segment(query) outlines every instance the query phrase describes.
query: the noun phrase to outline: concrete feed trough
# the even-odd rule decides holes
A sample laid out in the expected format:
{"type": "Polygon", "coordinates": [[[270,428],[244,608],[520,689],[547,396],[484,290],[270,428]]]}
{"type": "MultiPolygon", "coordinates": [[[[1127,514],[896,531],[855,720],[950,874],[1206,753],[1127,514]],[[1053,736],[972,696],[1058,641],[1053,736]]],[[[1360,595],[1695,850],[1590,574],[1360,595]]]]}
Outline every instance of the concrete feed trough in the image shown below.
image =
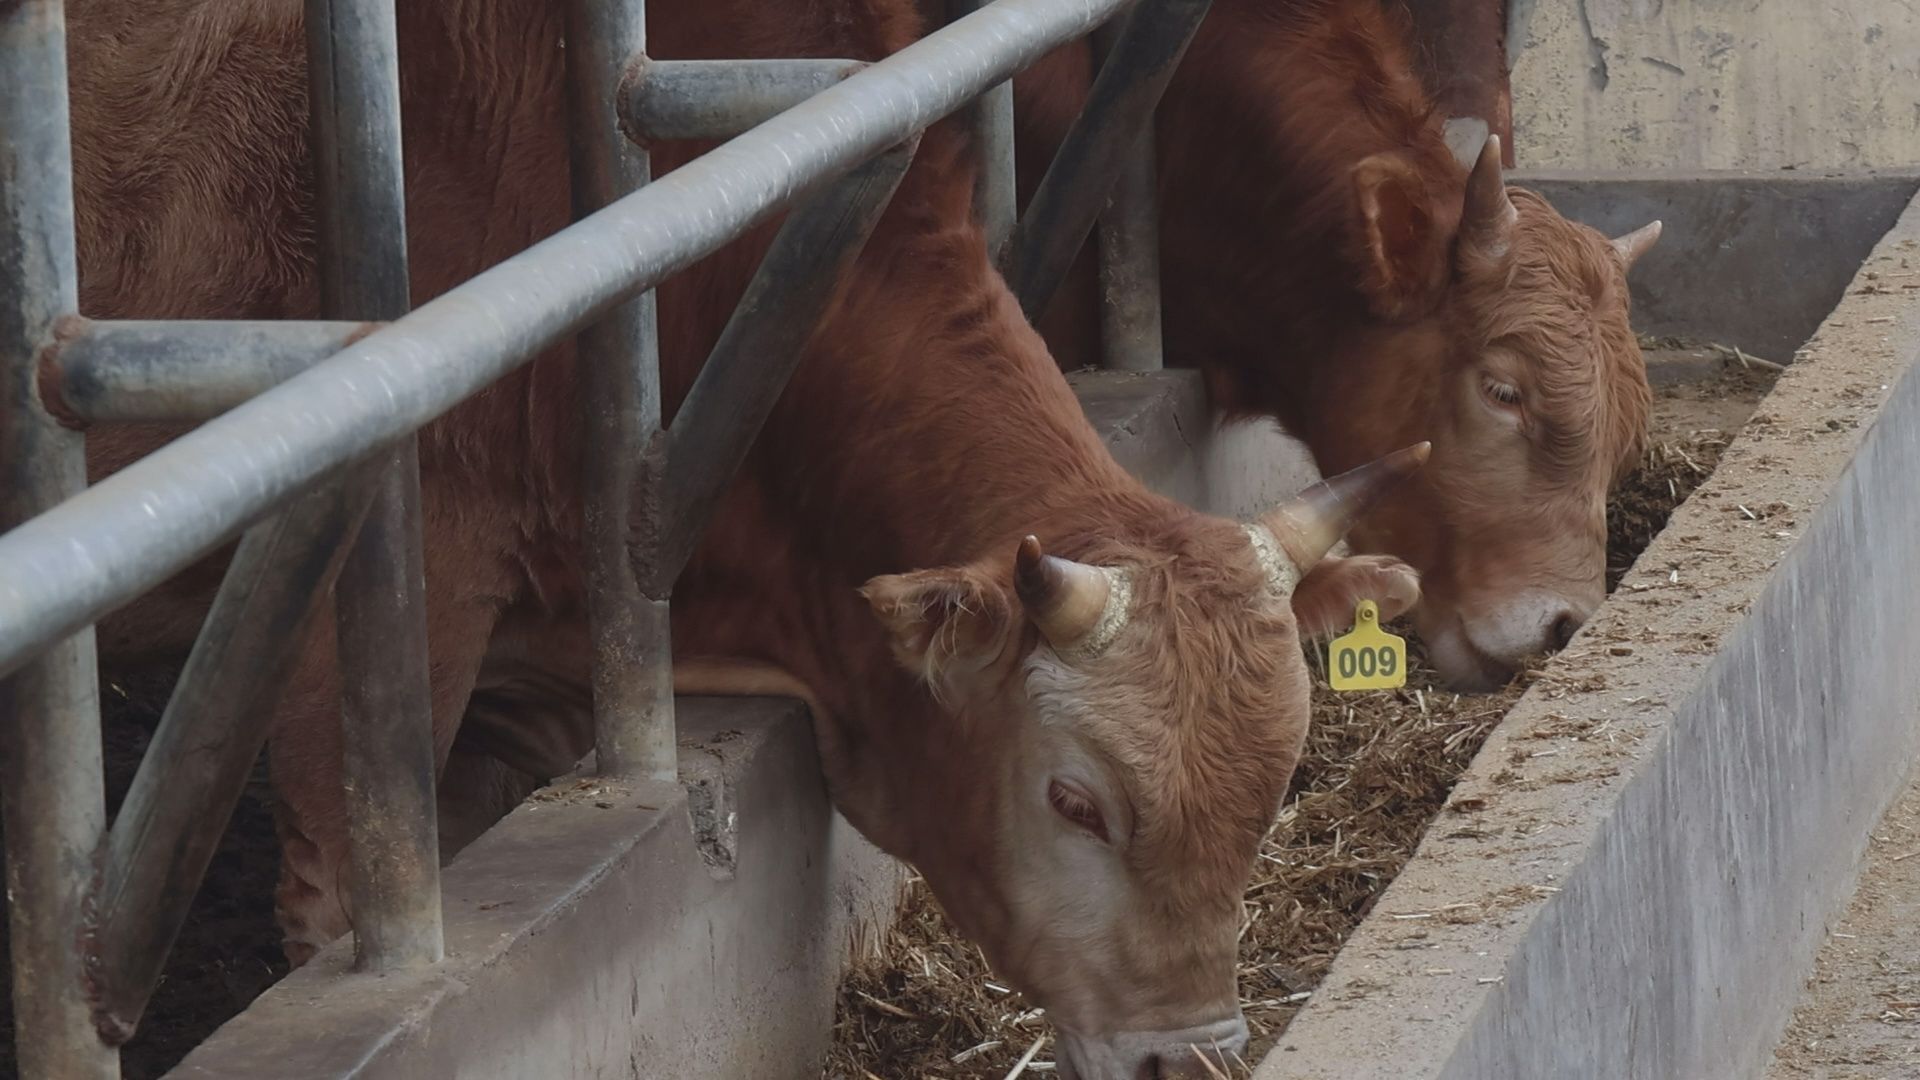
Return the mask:
{"type": "Polygon", "coordinates": [[[1698,334],[1787,360],[1786,345],[1812,334],[1713,475],[1674,515],[1600,613],[1492,734],[1437,822],[1256,1076],[1273,1080],[1758,1076],[1788,1017],[1828,920],[1846,898],[1871,826],[1899,790],[1920,746],[1920,622],[1910,598],[1920,579],[1920,379],[1908,371],[1920,349],[1920,214],[1911,177],[1705,178],[1626,180],[1543,177],[1534,181],[1574,216],[1610,226],[1666,210],[1669,244],[1646,261],[1635,292],[1644,331],[1698,334]],[[1819,328],[1795,326],[1807,294],[1839,300],[1819,328]]]}

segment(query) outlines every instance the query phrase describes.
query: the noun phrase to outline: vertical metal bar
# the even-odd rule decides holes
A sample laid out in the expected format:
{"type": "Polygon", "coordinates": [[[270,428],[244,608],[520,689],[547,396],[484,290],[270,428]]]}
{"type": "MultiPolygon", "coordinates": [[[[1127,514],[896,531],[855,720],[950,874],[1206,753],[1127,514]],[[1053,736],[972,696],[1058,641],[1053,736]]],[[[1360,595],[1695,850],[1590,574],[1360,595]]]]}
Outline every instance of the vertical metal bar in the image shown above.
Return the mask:
{"type": "MultiPolygon", "coordinates": [[[[101,1041],[94,1027],[80,948],[105,815],[94,637],[90,627],[66,637],[0,684],[0,812],[4,820],[15,1038],[19,1074],[30,1080],[117,1077],[117,1053],[101,1041]]],[[[83,438],[59,425],[41,408],[37,385],[38,353],[52,343],[55,322],[78,311],[63,4],[58,0],[17,0],[0,6],[0,467],[0,528],[13,526],[85,487],[83,438]]]]}
{"type": "Polygon", "coordinates": [[[663,530],[641,586],[651,595],[663,595],[693,551],[713,510],[783,391],[844,271],[858,256],[910,164],[918,137],[860,167],[804,201],[784,222],[669,428],[661,488],[663,530]]]}
{"type": "MultiPolygon", "coordinates": [[[[577,378],[584,415],[584,533],[598,770],[604,774],[673,779],[677,770],[666,597],[645,597],[638,586],[633,561],[651,562],[659,529],[656,483],[663,448],[655,293],[650,289],[578,335],[577,378]]],[[[583,217],[650,182],[649,154],[630,143],[620,130],[617,102],[630,65],[645,55],[644,0],[568,0],[567,47],[573,197],[575,212],[583,217]]]]}
{"type": "MultiPolygon", "coordinates": [[[[1163,367],[1156,167],[1156,135],[1152,115],[1122,160],[1107,207],[1097,221],[1095,239],[1099,263],[1102,364],[1106,369],[1138,372],[1159,370],[1163,367]]],[[[1093,43],[1102,55],[1110,52],[1118,27],[1111,21],[1094,32],[1093,43]]]]}
{"type": "MultiPolygon", "coordinates": [[[[968,123],[974,137],[979,165],[972,212],[985,231],[990,257],[997,263],[1002,259],[1013,231],[1017,212],[1014,124],[1014,86],[1010,78],[985,91],[967,108],[968,123]]],[[[988,0],[948,0],[948,21],[958,19],[992,2],[988,0]]]]}
{"type": "Polygon", "coordinates": [[[300,498],[293,506],[249,530],[241,542],[108,837],[96,907],[96,1005],[100,1031],[118,1043],[132,1036],[268,733],[266,722],[301,646],[316,596],[332,582],[372,495],[377,462],[355,468],[343,482],[300,498]]]}
{"type": "MultiPolygon", "coordinates": [[[[377,481],[366,521],[340,573],[336,596],[348,824],[353,853],[349,889],[358,968],[374,972],[436,962],[443,954],[434,769],[435,760],[426,635],[417,442],[410,434],[394,446],[377,481]]],[[[306,10],[314,154],[321,240],[320,269],[324,313],[332,318],[385,319],[402,317],[409,307],[397,50],[394,0],[307,0],[306,10]]]]}
{"type": "Polygon", "coordinates": [[[1197,28],[1210,6],[1210,0],[1140,0],[1132,7],[1096,77],[1083,110],[1064,139],[1015,232],[1006,264],[1008,281],[1029,319],[1039,319],[1103,209],[1121,168],[1141,132],[1151,126],[1154,110],[1197,28]]]}

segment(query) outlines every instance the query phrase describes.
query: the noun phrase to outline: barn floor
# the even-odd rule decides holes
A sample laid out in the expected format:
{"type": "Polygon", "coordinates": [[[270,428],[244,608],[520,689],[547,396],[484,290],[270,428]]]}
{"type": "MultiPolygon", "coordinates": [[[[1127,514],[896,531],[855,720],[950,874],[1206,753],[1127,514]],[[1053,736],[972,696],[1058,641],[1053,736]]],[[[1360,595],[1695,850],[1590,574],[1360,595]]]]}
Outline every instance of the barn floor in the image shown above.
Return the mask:
{"type": "Polygon", "coordinates": [[[1920,1075],[1920,773],[1916,773],[1904,793],[1872,832],[1866,860],[1853,900],[1832,924],[1794,1017],[1779,1043],[1765,1080],[1896,1080],[1920,1075]]]}
{"type": "MultiPolygon", "coordinates": [[[[1353,696],[1318,690],[1308,748],[1294,779],[1294,795],[1263,850],[1245,901],[1249,921],[1242,936],[1241,997],[1255,1037],[1246,1060],[1260,1061],[1316,986],[1343,943],[1406,861],[1482,742],[1527,687],[1527,675],[1494,695],[1462,696],[1434,688],[1432,672],[1416,664],[1404,690],[1353,696]]],[[[899,1077],[1004,1078],[1037,1042],[1028,1070],[1051,1069],[1047,1030],[1040,1012],[996,982],[976,947],[957,939],[926,891],[916,880],[880,956],[844,984],[826,1080],[892,1080],[899,1077]]],[[[1655,396],[1647,460],[1610,502],[1609,588],[1666,522],[1668,514],[1706,477],[1773,382],[1772,373],[1741,369],[1719,348],[1671,341],[1648,342],[1646,353],[1655,396]]]]}

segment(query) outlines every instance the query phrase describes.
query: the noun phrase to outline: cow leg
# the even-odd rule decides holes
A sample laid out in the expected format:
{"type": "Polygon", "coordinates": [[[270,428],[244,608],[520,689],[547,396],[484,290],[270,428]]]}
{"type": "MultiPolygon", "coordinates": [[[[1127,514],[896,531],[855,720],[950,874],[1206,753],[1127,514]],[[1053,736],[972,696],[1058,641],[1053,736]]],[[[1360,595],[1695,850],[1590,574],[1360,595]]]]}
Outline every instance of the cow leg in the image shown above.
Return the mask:
{"type": "MultiPolygon", "coordinates": [[[[350,857],[343,780],[343,748],[332,602],[328,598],[310,630],[306,648],[277,713],[268,755],[277,794],[275,818],[283,854],[275,910],[285,936],[285,952],[291,964],[302,965],[320,948],[352,929],[346,880],[350,857]]],[[[484,542],[488,535],[448,515],[438,518],[450,526],[435,528],[435,514],[426,514],[426,608],[432,712],[437,767],[445,762],[499,611],[515,586],[504,535],[495,543],[484,542]]]]}

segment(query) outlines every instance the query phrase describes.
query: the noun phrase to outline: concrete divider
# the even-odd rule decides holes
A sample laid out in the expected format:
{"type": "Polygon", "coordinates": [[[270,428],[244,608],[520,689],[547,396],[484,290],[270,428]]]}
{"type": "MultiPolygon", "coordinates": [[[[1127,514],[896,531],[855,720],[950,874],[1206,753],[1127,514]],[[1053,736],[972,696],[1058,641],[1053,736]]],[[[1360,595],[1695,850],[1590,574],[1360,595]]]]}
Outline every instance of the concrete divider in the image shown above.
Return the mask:
{"type": "Polygon", "coordinates": [[[1607,604],[1496,730],[1417,850],[1258,1073],[1263,1080],[1730,1078],[1759,1074],[1791,1009],[1827,918],[1846,897],[1870,828],[1894,795],[1920,744],[1920,460],[1920,287],[1920,220],[1909,205],[1707,483],[1678,511],[1607,604]]]}
{"type": "Polygon", "coordinates": [[[884,929],[902,880],[899,866],[859,838],[828,806],[803,706],[783,699],[690,699],[678,703],[685,786],[565,778],[539,793],[461,853],[444,874],[448,960],[426,971],[383,976],[351,974],[351,943],[339,942],[273,988],[188,1057],[170,1076],[185,1078],[369,1078],[694,1077],[785,1078],[819,1074],[843,964],[866,936],[884,929]]]}
{"type": "Polygon", "coordinates": [[[1645,334],[1714,340],[1784,364],[1834,306],[1859,265],[1920,188],[1920,172],[1911,170],[1805,171],[1605,172],[1579,171],[1518,171],[1508,181],[1539,192],[1564,215],[1615,237],[1657,219],[1664,223],[1662,240],[1636,265],[1630,277],[1635,327],[1645,334]]]}

